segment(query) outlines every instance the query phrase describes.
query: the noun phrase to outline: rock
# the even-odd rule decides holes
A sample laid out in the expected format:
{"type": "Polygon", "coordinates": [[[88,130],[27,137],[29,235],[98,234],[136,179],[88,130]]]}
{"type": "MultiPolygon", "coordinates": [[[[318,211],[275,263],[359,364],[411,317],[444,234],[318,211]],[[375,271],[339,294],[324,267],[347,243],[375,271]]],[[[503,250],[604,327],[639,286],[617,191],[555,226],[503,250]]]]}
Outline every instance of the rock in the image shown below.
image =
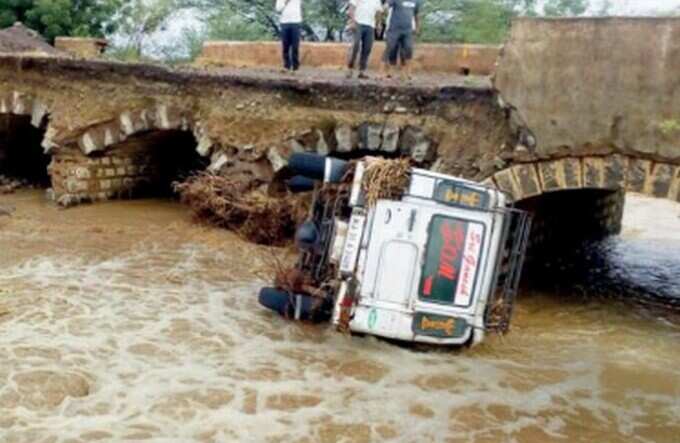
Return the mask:
{"type": "Polygon", "coordinates": [[[295,139],[291,139],[288,143],[291,151],[297,153],[306,151],[305,146],[295,139]]]}
{"type": "Polygon", "coordinates": [[[422,129],[412,126],[408,126],[403,132],[399,144],[399,149],[402,155],[409,155],[418,163],[434,160],[435,153],[433,144],[427,137],[422,129]]]}
{"type": "Polygon", "coordinates": [[[527,146],[528,146],[532,148],[536,147],[536,141],[535,137],[531,132],[527,131],[525,135],[525,139],[527,146]]]}
{"type": "Polygon", "coordinates": [[[361,149],[374,150],[380,149],[382,140],[382,125],[375,123],[371,123],[367,122],[362,124],[359,128],[359,137],[360,141],[359,145],[361,149]]]}
{"type": "Polygon", "coordinates": [[[356,134],[350,126],[345,124],[341,124],[336,126],[334,133],[335,135],[337,150],[339,152],[351,152],[355,148],[356,144],[357,138],[356,134]]]}
{"type": "Polygon", "coordinates": [[[279,149],[275,147],[271,147],[267,152],[267,158],[271,164],[273,171],[277,172],[284,168],[288,164],[288,160],[287,156],[282,155],[279,149]]]}
{"type": "Polygon", "coordinates": [[[227,164],[228,160],[227,155],[219,151],[212,154],[211,162],[207,169],[211,172],[217,173],[223,166],[227,164]]]}
{"type": "Polygon", "coordinates": [[[324,156],[329,154],[330,152],[329,146],[325,139],[325,137],[323,133],[320,129],[316,129],[315,131],[317,135],[316,150],[317,153],[324,156]]]}
{"type": "Polygon", "coordinates": [[[397,106],[394,111],[397,113],[405,113],[407,112],[407,108],[402,106],[397,106]]]}
{"type": "Polygon", "coordinates": [[[395,153],[398,147],[400,129],[397,125],[389,124],[383,128],[382,135],[381,151],[389,153],[395,153]]]}
{"type": "Polygon", "coordinates": [[[89,155],[93,152],[100,151],[104,149],[103,145],[99,144],[89,131],[88,131],[80,138],[79,143],[81,150],[85,155],[89,155]]]}
{"type": "Polygon", "coordinates": [[[77,167],[74,172],[76,177],[79,179],[87,179],[91,178],[91,174],[89,169],[84,167],[77,167]]]}
{"type": "Polygon", "coordinates": [[[211,139],[205,135],[201,135],[196,150],[201,156],[206,157],[209,155],[213,147],[213,143],[211,139]]]}

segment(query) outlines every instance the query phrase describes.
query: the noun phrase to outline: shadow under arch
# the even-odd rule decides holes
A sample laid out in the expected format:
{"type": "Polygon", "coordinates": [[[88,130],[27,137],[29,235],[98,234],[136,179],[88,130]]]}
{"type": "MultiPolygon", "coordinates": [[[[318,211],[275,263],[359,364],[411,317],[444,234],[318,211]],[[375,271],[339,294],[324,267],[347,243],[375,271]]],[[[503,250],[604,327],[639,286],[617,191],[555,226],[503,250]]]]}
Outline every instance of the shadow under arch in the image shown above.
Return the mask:
{"type": "Polygon", "coordinates": [[[10,94],[0,96],[0,175],[12,180],[17,180],[23,184],[47,188],[50,184],[50,178],[48,172],[48,166],[51,159],[42,146],[48,123],[48,107],[40,100],[28,94],[13,90],[10,94]]]}

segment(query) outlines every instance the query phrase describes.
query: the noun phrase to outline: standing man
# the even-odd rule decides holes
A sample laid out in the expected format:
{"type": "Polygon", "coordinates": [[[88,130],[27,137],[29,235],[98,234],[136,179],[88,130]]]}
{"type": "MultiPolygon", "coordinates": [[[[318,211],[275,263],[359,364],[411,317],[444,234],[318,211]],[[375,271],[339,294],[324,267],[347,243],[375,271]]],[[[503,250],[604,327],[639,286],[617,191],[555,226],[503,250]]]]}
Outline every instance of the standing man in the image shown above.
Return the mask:
{"type": "Polygon", "coordinates": [[[390,69],[396,65],[399,57],[401,60],[401,69],[403,77],[410,78],[411,70],[411,66],[410,62],[413,57],[414,45],[414,35],[419,32],[420,26],[418,14],[421,6],[421,0],[388,0],[387,5],[390,9],[389,21],[386,37],[386,56],[390,69]]]}
{"type": "Polygon", "coordinates": [[[276,0],[276,11],[281,14],[280,20],[283,58],[283,62],[285,70],[293,72],[297,71],[299,67],[299,50],[302,19],[301,0],[276,0]]]}
{"type": "Polygon", "coordinates": [[[358,77],[361,79],[368,78],[365,72],[367,68],[370,55],[373,46],[376,23],[379,19],[382,12],[382,4],[380,0],[350,0],[349,13],[350,25],[353,35],[353,43],[350,47],[348,61],[348,67],[349,71],[347,77],[352,78],[357,56],[360,52],[359,67],[359,73],[358,77]]]}

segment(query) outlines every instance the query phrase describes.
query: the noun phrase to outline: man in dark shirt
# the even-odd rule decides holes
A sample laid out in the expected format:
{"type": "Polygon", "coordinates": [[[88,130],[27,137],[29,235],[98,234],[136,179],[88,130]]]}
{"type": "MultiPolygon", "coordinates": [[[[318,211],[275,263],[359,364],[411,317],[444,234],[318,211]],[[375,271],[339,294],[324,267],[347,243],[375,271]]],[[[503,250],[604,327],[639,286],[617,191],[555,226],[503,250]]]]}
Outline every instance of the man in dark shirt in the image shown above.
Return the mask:
{"type": "Polygon", "coordinates": [[[393,67],[397,65],[398,58],[401,58],[401,64],[402,74],[410,79],[410,62],[413,56],[414,42],[414,33],[418,34],[419,28],[419,19],[418,15],[421,4],[421,0],[388,0],[387,5],[390,9],[386,39],[386,56],[389,67],[393,67]]]}

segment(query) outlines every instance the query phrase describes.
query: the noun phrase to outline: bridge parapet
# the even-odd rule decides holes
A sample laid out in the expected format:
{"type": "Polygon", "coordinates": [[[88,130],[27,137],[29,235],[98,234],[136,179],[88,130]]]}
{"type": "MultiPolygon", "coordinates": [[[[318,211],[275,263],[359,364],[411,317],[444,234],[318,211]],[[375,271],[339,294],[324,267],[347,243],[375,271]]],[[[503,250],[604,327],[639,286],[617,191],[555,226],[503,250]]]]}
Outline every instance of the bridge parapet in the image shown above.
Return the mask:
{"type": "MultiPolygon", "coordinates": [[[[494,71],[501,46],[496,45],[455,44],[418,44],[411,66],[415,72],[428,74],[435,73],[446,73],[458,75],[491,75],[494,71]]],[[[197,64],[203,66],[218,66],[234,68],[279,68],[281,64],[281,47],[279,42],[252,42],[211,41],[204,43],[201,54],[197,60],[197,64]]],[[[346,68],[349,43],[323,43],[303,42],[300,49],[301,64],[306,67],[331,69],[336,70],[346,68]]],[[[369,68],[374,71],[380,68],[385,47],[384,42],[375,42],[369,61],[369,68]]]]}

